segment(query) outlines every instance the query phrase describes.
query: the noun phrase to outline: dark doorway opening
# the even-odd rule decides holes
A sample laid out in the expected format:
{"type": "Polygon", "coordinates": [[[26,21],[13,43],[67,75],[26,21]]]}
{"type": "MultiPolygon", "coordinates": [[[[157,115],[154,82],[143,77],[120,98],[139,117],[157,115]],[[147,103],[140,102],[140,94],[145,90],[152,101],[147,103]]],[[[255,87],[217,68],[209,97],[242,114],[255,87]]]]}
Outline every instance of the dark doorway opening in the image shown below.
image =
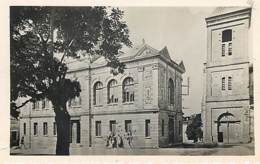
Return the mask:
{"type": "Polygon", "coordinates": [[[173,118],[169,118],[168,128],[169,140],[169,144],[173,144],[174,142],[174,119],[173,118]]]}
{"type": "Polygon", "coordinates": [[[218,142],[223,142],[223,132],[218,132],[218,142]]]}

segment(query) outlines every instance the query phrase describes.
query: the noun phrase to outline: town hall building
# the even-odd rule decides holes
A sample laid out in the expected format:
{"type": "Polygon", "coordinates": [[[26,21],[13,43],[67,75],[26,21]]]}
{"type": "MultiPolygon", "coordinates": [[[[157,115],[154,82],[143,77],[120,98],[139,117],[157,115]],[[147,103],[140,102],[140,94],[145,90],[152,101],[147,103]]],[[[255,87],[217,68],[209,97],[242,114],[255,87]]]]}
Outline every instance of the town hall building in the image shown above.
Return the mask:
{"type": "MultiPolygon", "coordinates": [[[[77,79],[81,85],[81,91],[80,96],[72,100],[68,104],[68,110],[71,116],[71,147],[84,149],[91,147],[106,148],[106,139],[109,134],[123,135],[124,147],[129,147],[125,138],[125,134],[131,133],[132,137],[132,143],[134,148],[151,148],[166,147],[182,143],[182,114],[182,74],[186,71],[183,62],[177,63],[171,59],[170,55],[166,47],[160,50],[155,49],[144,42],[142,44],[132,48],[119,56],[120,61],[126,64],[126,68],[123,74],[115,75],[111,74],[111,68],[106,66],[106,60],[102,57],[95,57],[90,64],[88,58],[84,58],[68,63],[69,71],[67,76],[72,79],[77,79]]],[[[35,103],[26,105],[21,111],[20,118],[20,136],[24,136],[26,147],[35,151],[43,149],[51,153],[55,153],[56,139],[56,125],[54,117],[55,115],[50,102],[46,99],[35,103]]]]}
{"type": "Polygon", "coordinates": [[[206,18],[207,32],[207,62],[205,63],[204,76],[204,92],[202,113],[203,117],[204,139],[204,143],[246,143],[251,141],[253,137],[253,109],[253,71],[251,43],[251,33],[250,28],[251,12],[251,8],[225,7],[219,7],[214,11],[210,17],[206,18]]]}

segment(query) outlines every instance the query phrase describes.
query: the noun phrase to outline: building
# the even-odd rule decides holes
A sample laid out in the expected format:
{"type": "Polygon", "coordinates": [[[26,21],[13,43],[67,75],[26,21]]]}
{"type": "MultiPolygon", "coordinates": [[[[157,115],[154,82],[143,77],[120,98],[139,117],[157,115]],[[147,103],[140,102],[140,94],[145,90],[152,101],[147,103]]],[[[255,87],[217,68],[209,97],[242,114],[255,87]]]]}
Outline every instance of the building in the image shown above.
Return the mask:
{"type": "Polygon", "coordinates": [[[19,146],[19,119],[13,118],[15,117],[10,117],[10,147],[17,146],[19,146]]]}
{"type": "MultiPolygon", "coordinates": [[[[107,67],[105,59],[102,57],[93,58],[90,66],[87,58],[68,63],[69,69],[68,78],[76,79],[80,82],[82,91],[78,97],[68,103],[68,109],[71,116],[71,147],[88,148],[89,146],[106,148],[106,137],[111,133],[119,134],[123,136],[128,132],[131,132],[133,139],[133,146],[137,148],[150,147],[166,147],[170,145],[182,143],[182,74],[186,71],[183,62],[177,63],[171,59],[166,47],[159,51],[151,47],[143,41],[141,45],[132,48],[127,52],[120,54],[119,60],[127,65],[124,73],[115,76],[111,74],[111,68],[107,67]]],[[[53,110],[49,101],[45,100],[33,104],[29,104],[21,111],[20,128],[21,136],[25,136],[25,144],[34,150],[41,149],[49,149],[49,152],[55,152],[56,134],[56,127],[53,110]]],[[[123,138],[125,147],[128,147],[127,140],[123,138]]]]}
{"type": "Polygon", "coordinates": [[[253,83],[253,75],[251,51],[251,33],[250,28],[251,12],[251,8],[223,7],[216,9],[210,17],[206,18],[207,30],[207,62],[205,63],[204,76],[205,85],[202,109],[204,128],[204,142],[209,143],[246,143],[250,141],[252,136],[252,118],[253,112],[250,108],[253,103],[252,89],[253,83]]]}

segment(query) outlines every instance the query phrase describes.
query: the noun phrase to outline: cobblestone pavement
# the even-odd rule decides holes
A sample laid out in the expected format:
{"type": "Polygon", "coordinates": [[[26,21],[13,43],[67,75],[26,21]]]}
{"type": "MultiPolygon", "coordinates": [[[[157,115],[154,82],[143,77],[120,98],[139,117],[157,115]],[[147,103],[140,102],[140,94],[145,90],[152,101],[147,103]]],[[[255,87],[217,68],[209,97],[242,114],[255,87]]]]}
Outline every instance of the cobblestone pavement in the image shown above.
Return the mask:
{"type": "MultiPolygon", "coordinates": [[[[70,149],[71,155],[184,155],[189,156],[204,155],[214,155],[218,156],[219,155],[237,155],[241,156],[242,155],[254,155],[254,146],[253,142],[248,144],[232,145],[218,145],[217,147],[209,148],[188,148],[180,147],[170,148],[148,149],[124,149],[120,148],[116,149],[103,149],[86,148],[84,149],[74,148],[70,149]]],[[[13,149],[15,148],[11,149],[11,155],[54,155],[54,152],[47,149],[42,150],[34,151],[33,152],[28,149],[23,150],[19,149],[13,149]]]]}

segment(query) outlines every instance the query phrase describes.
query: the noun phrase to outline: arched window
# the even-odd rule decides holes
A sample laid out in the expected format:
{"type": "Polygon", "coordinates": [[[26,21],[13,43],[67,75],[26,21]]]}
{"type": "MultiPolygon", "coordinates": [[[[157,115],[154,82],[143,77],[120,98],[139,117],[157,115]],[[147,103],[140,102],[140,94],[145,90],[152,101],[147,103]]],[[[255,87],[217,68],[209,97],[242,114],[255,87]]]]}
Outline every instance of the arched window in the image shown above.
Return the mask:
{"type": "Polygon", "coordinates": [[[96,105],[102,104],[102,100],[103,94],[102,90],[103,88],[103,84],[99,81],[100,82],[96,82],[94,86],[94,91],[93,96],[94,100],[93,98],[93,104],[96,105]]]}
{"type": "Polygon", "coordinates": [[[174,103],[174,84],[172,79],[169,79],[168,90],[168,101],[170,105],[173,105],[174,103]]]}
{"type": "Polygon", "coordinates": [[[133,78],[129,77],[127,77],[123,82],[123,95],[122,93],[123,97],[123,102],[133,102],[134,100],[134,83],[133,78]]]}
{"type": "Polygon", "coordinates": [[[116,89],[117,85],[117,81],[113,79],[114,80],[111,80],[108,84],[108,104],[111,103],[116,103],[118,102],[118,98],[116,89]]]}

